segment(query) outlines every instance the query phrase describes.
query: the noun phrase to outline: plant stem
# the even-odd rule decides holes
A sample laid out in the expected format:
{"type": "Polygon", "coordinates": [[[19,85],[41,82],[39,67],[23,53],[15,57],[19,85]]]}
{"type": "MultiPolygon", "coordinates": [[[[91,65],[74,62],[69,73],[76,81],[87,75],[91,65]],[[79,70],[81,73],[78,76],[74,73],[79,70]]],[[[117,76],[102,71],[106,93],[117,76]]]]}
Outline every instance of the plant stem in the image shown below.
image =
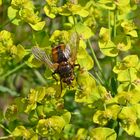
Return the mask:
{"type": "Polygon", "coordinates": [[[1,29],[5,26],[10,23],[17,18],[15,16],[13,19],[9,20],[5,23],[1,25],[0,24],[0,29],[1,29]]]}
{"type": "Polygon", "coordinates": [[[40,83],[44,84],[45,85],[46,84],[46,80],[44,78],[39,72],[40,71],[34,70],[34,72],[38,79],[40,83]]]}
{"type": "Polygon", "coordinates": [[[109,38],[111,41],[111,23],[110,14],[110,10],[108,10],[108,22],[109,34],[109,38]]]}
{"type": "Polygon", "coordinates": [[[114,24],[113,35],[114,39],[116,36],[116,17],[117,17],[116,13],[117,11],[115,9],[114,14],[114,24]]]}
{"type": "Polygon", "coordinates": [[[102,84],[104,83],[103,80],[102,80],[97,72],[95,72],[95,74],[99,80],[101,85],[102,84]]]}
{"type": "MultiPolygon", "coordinates": [[[[0,123],[0,127],[4,129],[4,130],[10,134],[11,134],[11,132],[1,124],[0,123]]],[[[1,137],[0,136],[0,138],[1,138],[1,137]]]]}
{"type": "Polygon", "coordinates": [[[74,25],[76,25],[77,21],[74,16],[73,14],[72,14],[74,25]]]}
{"type": "Polygon", "coordinates": [[[91,44],[90,40],[88,39],[87,41],[89,45],[91,52],[97,66],[101,73],[102,73],[102,69],[98,61],[94,51],[91,44]]]}
{"type": "Polygon", "coordinates": [[[0,137],[0,140],[9,139],[13,137],[12,135],[8,135],[10,136],[6,136],[0,137]]]}
{"type": "Polygon", "coordinates": [[[32,29],[32,34],[33,40],[35,44],[35,46],[39,46],[37,42],[36,37],[33,30],[32,29]]]}
{"type": "Polygon", "coordinates": [[[96,73],[96,75],[101,82],[101,83],[106,85],[106,87],[108,87],[108,83],[105,77],[99,62],[92,47],[90,40],[88,39],[87,41],[89,45],[93,58],[94,59],[97,66],[102,77],[101,79],[99,75],[99,74],[96,73]],[[102,79],[102,78],[104,79],[104,83],[102,79]]]}
{"type": "Polygon", "coordinates": [[[23,63],[21,64],[10,71],[5,74],[1,77],[3,79],[14,73],[26,65],[26,63],[23,63]]]}

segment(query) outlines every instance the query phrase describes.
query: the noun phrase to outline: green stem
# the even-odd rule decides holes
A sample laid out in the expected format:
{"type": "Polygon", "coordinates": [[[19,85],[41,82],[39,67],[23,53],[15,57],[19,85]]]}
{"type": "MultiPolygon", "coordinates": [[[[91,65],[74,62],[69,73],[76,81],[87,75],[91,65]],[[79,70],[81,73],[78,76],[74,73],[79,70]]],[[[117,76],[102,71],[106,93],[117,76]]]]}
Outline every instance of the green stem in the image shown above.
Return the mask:
{"type": "Polygon", "coordinates": [[[14,73],[26,65],[26,63],[23,63],[21,64],[10,71],[5,74],[1,77],[3,79],[14,73]]]}
{"type": "MultiPolygon", "coordinates": [[[[0,123],[0,127],[10,134],[11,134],[11,132],[1,124],[0,123]]],[[[1,137],[0,136],[0,138],[1,138],[1,137]]]]}
{"type": "Polygon", "coordinates": [[[9,20],[5,23],[1,25],[0,24],[0,29],[1,29],[5,26],[10,23],[17,18],[15,16],[13,19],[9,20]]]}
{"type": "Polygon", "coordinates": [[[105,84],[106,87],[110,87],[108,85],[108,83],[105,77],[99,62],[92,47],[90,40],[88,39],[87,41],[89,45],[93,58],[97,66],[102,77],[102,78],[101,79],[99,75],[99,74],[96,73],[96,77],[97,75],[102,84],[105,84]],[[102,79],[103,77],[104,81],[104,83],[102,79]]]}
{"type": "Polygon", "coordinates": [[[114,12],[114,29],[113,33],[114,39],[116,36],[116,20],[117,16],[116,13],[116,9],[114,12]]]}
{"type": "Polygon", "coordinates": [[[72,15],[74,23],[75,26],[77,22],[77,21],[74,16],[72,13],[72,15]]]}
{"type": "Polygon", "coordinates": [[[95,74],[99,80],[101,85],[102,84],[104,83],[103,80],[102,80],[97,72],[95,72],[95,74]]]}
{"type": "Polygon", "coordinates": [[[111,41],[111,23],[110,14],[110,10],[108,10],[108,22],[109,34],[109,38],[111,41]]]}
{"type": "Polygon", "coordinates": [[[99,63],[94,51],[91,44],[90,40],[88,39],[87,41],[89,45],[91,52],[97,66],[101,73],[102,73],[102,69],[99,63]]]}
{"type": "MultiPolygon", "coordinates": [[[[89,45],[89,47],[91,51],[93,58],[99,70],[100,74],[101,74],[102,78],[100,78],[99,77],[100,77],[98,73],[98,75],[96,74],[97,75],[99,79],[101,82],[102,83],[105,83],[105,84],[108,88],[108,82],[107,82],[103,72],[102,69],[102,67],[101,67],[99,62],[96,56],[93,48],[92,47],[91,43],[89,39],[87,39],[87,41],[89,45]],[[103,78],[104,80],[105,81],[103,82],[103,80],[100,80],[103,78]]],[[[77,21],[75,21],[74,15],[73,17],[74,23],[75,25],[77,21]]],[[[83,19],[80,17],[81,22],[83,22],[83,19]]]]}
{"type": "Polygon", "coordinates": [[[12,135],[8,135],[10,136],[6,136],[0,137],[0,140],[2,140],[7,139],[7,140],[13,137],[12,135]]]}
{"type": "Polygon", "coordinates": [[[132,80],[131,76],[130,69],[128,69],[129,79],[130,77],[130,82],[128,88],[128,93],[131,89],[132,85],[130,84],[132,84],[132,80]]]}
{"type": "Polygon", "coordinates": [[[42,75],[36,70],[34,70],[34,72],[38,79],[40,83],[44,84],[45,86],[46,82],[46,81],[42,75]]]}
{"type": "Polygon", "coordinates": [[[36,37],[33,30],[32,31],[33,40],[36,46],[38,46],[38,44],[36,38],[36,37]]]}

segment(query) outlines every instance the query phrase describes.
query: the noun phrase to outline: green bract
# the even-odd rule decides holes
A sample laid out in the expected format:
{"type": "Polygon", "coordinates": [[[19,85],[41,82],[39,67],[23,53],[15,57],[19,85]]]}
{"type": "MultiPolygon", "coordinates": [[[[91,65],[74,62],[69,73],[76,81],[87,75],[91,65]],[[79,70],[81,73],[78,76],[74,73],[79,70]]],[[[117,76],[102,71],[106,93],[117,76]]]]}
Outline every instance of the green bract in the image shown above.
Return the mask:
{"type": "Polygon", "coordinates": [[[119,115],[119,117],[121,120],[121,125],[126,132],[130,135],[135,135],[136,137],[140,137],[140,130],[139,125],[140,113],[139,109],[140,105],[138,104],[128,107],[123,107],[119,115]]]}
{"type": "Polygon", "coordinates": [[[103,110],[99,110],[94,114],[93,119],[94,122],[103,126],[106,125],[107,125],[107,122],[108,124],[110,120],[116,120],[119,112],[120,112],[121,109],[119,105],[110,105],[112,106],[108,106],[106,110],[105,108],[104,112],[103,110]]]}
{"type": "Polygon", "coordinates": [[[17,127],[16,127],[12,133],[12,136],[15,137],[22,137],[26,139],[29,139],[30,137],[30,132],[23,126],[19,126],[17,127]]]}
{"type": "Polygon", "coordinates": [[[136,29],[136,25],[135,27],[134,23],[125,21],[121,23],[121,25],[123,28],[124,32],[128,35],[132,36],[133,37],[138,37],[137,32],[135,29],[136,29]]]}
{"type": "Polygon", "coordinates": [[[23,46],[19,44],[16,46],[14,43],[14,36],[9,32],[5,30],[4,30],[0,32],[0,37],[1,35],[0,42],[0,53],[1,55],[8,54],[10,55],[11,59],[13,59],[18,62],[23,59],[26,54],[25,50],[23,46]]]}
{"type": "Polygon", "coordinates": [[[117,138],[115,131],[112,129],[103,127],[99,127],[99,128],[92,129],[90,133],[90,135],[91,139],[104,140],[108,139],[109,140],[116,140],[116,136],[117,138]]]}
{"type": "Polygon", "coordinates": [[[42,100],[45,96],[45,88],[43,88],[39,89],[38,91],[36,91],[32,89],[31,88],[30,93],[27,100],[28,105],[25,111],[25,112],[29,112],[33,110],[37,107],[37,102],[43,101],[42,100]]]}
{"type": "Polygon", "coordinates": [[[77,15],[81,16],[82,17],[87,17],[89,13],[88,12],[88,11],[84,9],[81,5],[70,3],[72,2],[67,2],[65,5],[61,6],[56,6],[58,5],[57,2],[58,1],[52,2],[47,1],[47,3],[44,7],[45,14],[49,17],[53,19],[54,18],[59,14],[64,16],[77,15]]]}
{"type": "Polygon", "coordinates": [[[120,85],[119,90],[120,91],[125,90],[131,88],[129,89],[133,88],[131,89],[138,87],[139,87],[139,85],[136,81],[140,80],[139,79],[139,70],[137,70],[139,66],[139,60],[137,55],[129,55],[131,56],[126,56],[123,60],[122,62],[118,62],[118,64],[114,67],[113,71],[118,75],[117,77],[118,81],[122,82],[122,85],[120,85]]]}
{"type": "Polygon", "coordinates": [[[43,119],[39,120],[39,121],[37,125],[37,132],[41,134],[41,135],[46,137],[47,135],[47,137],[52,136],[56,136],[61,132],[64,127],[65,123],[65,121],[62,117],[58,116],[52,116],[52,117],[47,119],[43,119]],[[45,126],[45,130],[44,128],[45,126]]]}
{"type": "Polygon", "coordinates": [[[140,14],[140,0],[87,0],[41,0],[0,0],[0,139],[31,140],[40,140],[38,139],[49,140],[115,140],[140,139],[140,62],[139,58],[140,50],[140,14]]]}
{"type": "Polygon", "coordinates": [[[28,8],[33,9],[34,7],[34,6],[31,0],[22,0],[20,1],[16,0],[12,0],[11,3],[12,6],[16,9],[28,8]]]}
{"type": "Polygon", "coordinates": [[[12,7],[10,6],[8,10],[8,17],[12,20],[13,20],[12,22],[17,25],[19,25],[20,21],[22,21],[22,20],[28,23],[33,29],[37,31],[42,30],[45,25],[45,22],[40,20],[42,19],[39,17],[38,16],[38,12],[35,13],[34,10],[34,6],[32,1],[24,0],[20,1],[20,2],[16,0],[12,0],[11,4],[12,6],[12,7]]]}
{"type": "Polygon", "coordinates": [[[100,38],[99,46],[103,54],[108,55],[106,56],[114,57],[118,55],[118,51],[116,46],[110,39],[109,34],[110,36],[109,29],[103,28],[102,27],[99,34],[100,38]]]}

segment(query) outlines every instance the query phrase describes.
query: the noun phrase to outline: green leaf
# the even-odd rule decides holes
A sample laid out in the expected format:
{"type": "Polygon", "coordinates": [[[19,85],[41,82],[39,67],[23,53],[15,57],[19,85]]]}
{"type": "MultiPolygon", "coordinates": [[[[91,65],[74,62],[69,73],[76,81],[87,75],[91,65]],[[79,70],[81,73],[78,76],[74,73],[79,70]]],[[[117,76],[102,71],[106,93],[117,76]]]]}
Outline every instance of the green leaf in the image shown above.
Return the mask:
{"type": "Polygon", "coordinates": [[[80,46],[79,47],[77,56],[77,60],[78,64],[80,64],[81,67],[83,67],[88,70],[92,69],[94,65],[93,59],[91,57],[87,52],[86,49],[80,46]]]}
{"type": "Polygon", "coordinates": [[[0,0],[0,7],[2,4],[2,0],[0,0]]]}
{"type": "Polygon", "coordinates": [[[54,10],[53,12],[50,6],[46,5],[45,7],[44,5],[44,11],[47,16],[53,19],[56,17],[57,12],[54,10]]]}
{"type": "Polygon", "coordinates": [[[82,17],[87,17],[89,14],[89,12],[80,5],[76,4],[68,3],[58,8],[58,12],[60,15],[67,16],[74,15],[78,15],[82,17]]]}
{"type": "Polygon", "coordinates": [[[17,0],[12,0],[11,3],[12,7],[19,10],[20,9],[34,9],[34,6],[32,1],[26,0],[19,1],[17,0]]]}
{"type": "Polygon", "coordinates": [[[107,56],[114,57],[118,55],[118,51],[117,47],[114,42],[111,41],[109,35],[110,37],[110,30],[106,28],[102,27],[100,30],[99,36],[100,38],[99,43],[99,47],[102,53],[107,56]]]}
{"type": "Polygon", "coordinates": [[[38,91],[37,91],[33,89],[31,89],[29,94],[28,97],[28,104],[25,111],[27,113],[33,110],[37,107],[37,101],[38,91]]]}
{"type": "Polygon", "coordinates": [[[123,21],[121,24],[121,25],[123,28],[124,32],[128,35],[132,36],[133,37],[138,37],[137,31],[135,30],[136,28],[135,24],[133,22],[129,21],[123,21]]]}
{"type": "Polygon", "coordinates": [[[29,22],[29,24],[35,31],[39,31],[43,29],[45,25],[45,21],[40,21],[42,22],[39,22],[35,24],[30,24],[29,22]]]}
{"type": "Polygon", "coordinates": [[[72,4],[70,8],[70,11],[74,14],[80,15],[82,17],[87,17],[89,13],[89,12],[79,5],[76,5],[72,4]]]}
{"type": "Polygon", "coordinates": [[[51,135],[51,136],[54,135],[60,134],[65,125],[65,122],[63,118],[59,116],[52,116],[51,118],[45,119],[40,119],[37,125],[37,132],[43,136],[43,137],[47,137],[51,135]]]}
{"type": "Polygon", "coordinates": [[[36,109],[38,117],[41,118],[45,118],[46,116],[44,112],[44,105],[38,105],[36,109]]]}
{"type": "Polygon", "coordinates": [[[32,54],[26,62],[27,65],[32,68],[35,67],[36,68],[40,67],[43,63],[42,63],[39,61],[35,59],[33,55],[32,54]]]}
{"type": "Polygon", "coordinates": [[[93,77],[91,77],[87,71],[82,71],[84,72],[79,72],[77,78],[77,82],[79,86],[79,90],[76,91],[75,97],[75,101],[77,102],[81,102],[90,103],[97,99],[96,94],[93,93],[95,93],[93,89],[96,88],[95,79],[94,81],[93,77]],[[85,84],[86,83],[88,84],[85,84]]]}
{"type": "Polygon", "coordinates": [[[0,41],[2,44],[1,45],[7,48],[5,49],[8,50],[12,45],[13,47],[13,42],[14,44],[13,40],[13,36],[9,31],[3,30],[0,32],[1,39],[0,37],[0,41]]]}
{"type": "Polygon", "coordinates": [[[133,135],[137,137],[140,137],[140,128],[139,126],[140,114],[139,110],[140,104],[138,104],[131,106],[127,107],[123,107],[120,113],[119,112],[119,116],[118,116],[121,121],[121,126],[129,135],[133,135]]]}
{"type": "Polygon", "coordinates": [[[22,136],[23,137],[26,139],[29,139],[30,137],[30,132],[23,126],[17,126],[12,133],[13,136],[16,137],[22,136]]]}
{"type": "Polygon", "coordinates": [[[107,0],[108,1],[103,0],[100,0],[98,6],[99,7],[103,8],[104,9],[111,10],[115,10],[116,6],[117,5],[112,2],[113,1],[107,0]]]}
{"type": "Polygon", "coordinates": [[[31,25],[34,25],[35,27],[35,25],[40,23],[41,19],[42,18],[38,17],[38,12],[35,13],[33,9],[21,9],[19,12],[19,14],[22,20],[26,22],[31,25]]]}
{"type": "Polygon", "coordinates": [[[125,57],[124,57],[122,61],[123,62],[117,62],[117,64],[113,69],[114,72],[118,74],[119,73],[123,71],[128,69],[129,68],[134,68],[135,69],[139,64],[139,60],[137,55],[129,55],[125,57]]]}
{"type": "Polygon", "coordinates": [[[117,49],[121,51],[126,51],[129,50],[131,48],[131,42],[132,42],[129,36],[126,36],[124,37],[120,35],[120,36],[118,36],[118,38],[117,37],[115,38],[115,44],[117,44],[117,49]],[[118,39],[116,43],[116,39],[118,39]],[[118,38],[120,38],[119,40],[118,38]]]}
{"type": "Polygon", "coordinates": [[[108,125],[107,124],[109,120],[107,119],[110,118],[111,118],[111,112],[110,114],[108,113],[107,115],[107,112],[106,112],[100,110],[96,111],[96,112],[93,117],[93,122],[98,124],[102,126],[108,125]],[[105,114],[105,113],[106,113],[106,114],[105,114]]]}
{"type": "Polygon", "coordinates": [[[90,135],[91,139],[102,140],[116,140],[117,136],[117,135],[114,130],[114,129],[107,128],[103,127],[99,127],[97,128],[91,129],[90,131],[90,135]]]}
{"type": "Polygon", "coordinates": [[[117,63],[115,67],[114,65],[113,72],[117,74],[122,71],[128,69],[125,67],[126,66],[122,64],[124,63],[118,62],[117,63]]]}
{"type": "Polygon", "coordinates": [[[69,30],[67,29],[72,29],[72,26],[74,26],[70,23],[64,23],[63,25],[64,29],[69,30]]]}
{"type": "Polygon", "coordinates": [[[32,110],[36,109],[37,105],[35,101],[34,103],[28,104],[26,108],[25,113],[31,112],[32,110]]]}
{"type": "Polygon", "coordinates": [[[44,98],[46,94],[46,88],[44,87],[42,87],[38,89],[37,90],[36,92],[37,96],[36,98],[38,99],[35,101],[40,102],[44,99],[44,98]]]}
{"type": "Polygon", "coordinates": [[[11,21],[12,19],[12,23],[16,25],[20,25],[18,24],[22,21],[21,20],[17,18],[18,12],[19,11],[15,9],[11,6],[9,7],[8,8],[8,16],[11,21]],[[14,20],[13,21],[13,19],[14,19],[14,20]]]}
{"type": "Polygon", "coordinates": [[[99,46],[102,53],[107,56],[114,57],[118,55],[118,51],[116,45],[110,40],[106,42],[99,41],[99,46]]]}
{"type": "Polygon", "coordinates": [[[108,106],[106,110],[102,111],[100,110],[96,111],[96,112],[93,117],[93,122],[99,124],[103,126],[107,124],[109,120],[110,122],[111,118],[112,120],[116,120],[117,118],[117,116],[120,111],[120,106],[116,105],[110,105],[112,106],[108,106]]]}
{"type": "Polygon", "coordinates": [[[52,52],[51,51],[51,48],[49,40],[50,36],[49,38],[48,32],[47,34],[45,30],[41,30],[43,31],[35,32],[34,31],[34,36],[39,47],[41,48],[45,48],[48,54],[49,52],[48,51],[52,52]]]}
{"type": "Polygon", "coordinates": [[[77,140],[82,140],[83,138],[83,140],[87,138],[88,132],[87,130],[83,128],[79,128],[75,137],[77,138],[73,140],[79,139],[77,140]]]}
{"type": "Polygon", "coordinates": [[[32,140],[38,140],[39,138],[37,134],[35,134],[29,139],[32,140]]]}
{"type": "Polygon", "coordinates": [[[121,6],[125,6],[129,4],[130,2],[130,0],[120,0],[122,1],[118,1],[118,5],[121,6]]]}
{"type": "Polygon", "coordinates": [[[13,89],[9,89],[9,88],[4,86],[0,86],[0,91],[4,93],[6,92],[10,94],[11,96],[15,96],[19,94],[17,92],[12,90],[13,89]]]}
{"type": "Polygon", "coordinates": [[[138,37],[137,31],[135,30],[133,30],[127,33],[127,34],[133,37],[138,37]]]}
{"type": "Polygon", "coordinates": [[[81,23],[77,23],[74,27],[73,31],[74,30],[75,31],[76,29],[76,31],[79,35],[83,35],[81,36],[85,39],[87,39],[94,35],[94,34],[91,29],[87,26],[81,23]]]}
{"type": "Polygon", "coordinates": [[[60,116],[65,120],[66,125],[67,124],[70,123],[71,115],[71,113],[67,111],[65,112],[63,112],[65,113],[60,116]]]}
{"type": "Polygon", "coordinates": [[[109,40],[109,36],[110,32],[109,34],[109,29],[103,27],[100,29],[99,36],[102,42],[107,42],[109,40]]]}
{"type": "Polygon", "coordinates": [[[139,61],[139,59],[137,55],[129,55],[124,58],[122,63],[127,67],[130,68],[130,67],[134,67],[134,68],[138,65],[139,61]]]}
{"type": "MultiPolygon", "coordinates": [[[[24,57],[26,55],[26,52],[23,46],[19,44],[16,46],[16,49],[15,52],[12,52],[15,55],[15,58],[17,62],[21,61],[24,57]]],[[[11,48],[12,49],[12,48],[11,48]]],[[[12,51],[12,50],[11,51],[12,51]]]]}
{"type": "Polygon", "coordinates": [[[55,44],[57,45],[61,43],[59,42],[63,42],[64,44],[68,42],[69,42],[69,32],[65,30],[55,30],[52,34],[50,38],[50,41],[55,44]]]}
{"type": "Polygon", "coordinates": [[[121,92],[130,90],[131,85],[130,82],[124,82],[122,83],[118,86],[117,92],[118,90],[119,94],[121,92]]]}
{"type": "Polygon", "coordinates": [[[50,6],[54,6],[57,5],[58,1],[59,0],[52,0],[54,1],[50,0],[47,0],[47,4],[50,6]]]}
{"type": "Polygon", "coordinates": [[[127,103],[132,104],[136,104],[140,102],[140,95],[138,90],[131,90],[133,91],[125,92],[124,91],[119,93],[114,97],[116,98],[118,103],[122,105],[126,105],[127,103]]]}
{"type": "Polygon", "coordinates": [[[5,113],[5,115],[6,119],[11,121],[16,119],[18,111],[18,109],[16,105],[12,105],[8,107],[5,113]]]}
{"type": "Polygon", "coordinates": [[[117,80],[123,82],[124,80],[124,82],[128,81],[132,82],[137,79],[137,72],[135,68],[131,68],[127,70],[125,70],[123,71],[118,74],[117,80]]]}
{"type": "Polygon", "coordinates": [[[37,124],[37,123],[39,119],[39,117],[36,111],[34,110],[30,112],[28,116],[28,120],[33,124],[37,124]]]}

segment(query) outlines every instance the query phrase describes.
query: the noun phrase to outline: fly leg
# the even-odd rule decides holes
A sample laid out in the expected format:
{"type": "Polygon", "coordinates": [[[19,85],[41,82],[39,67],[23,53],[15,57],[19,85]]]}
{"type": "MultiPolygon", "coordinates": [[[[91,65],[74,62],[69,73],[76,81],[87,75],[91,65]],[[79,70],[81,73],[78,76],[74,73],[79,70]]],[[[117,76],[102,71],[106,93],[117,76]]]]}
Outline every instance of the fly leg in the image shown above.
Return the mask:
{"type": "Polygon", "coordinates": [[[62,82],[63,80],[61,77],[60,82],[61,94],[63,89],[62,83],[64,82],[62,82]]]}
{"type": "MultiPolygon", "coordinates": [[[[78,86],[79,86],[78,79],[78,75],[77,77],[76,73],[74,73],[75,79],[78,86]]],[[[81,69],[80,64],[74,64],[73,67],[78,67],[78,71],[79,70],[81,69]]]]}
{"type": "Polygon", "coordinates": [[[55,75],[57,72],[55,70],[52,74],[53,79],[55,79],[58,83],[58,80],[55,75]]]}
{"type": "Polygon", "coordinates": [[[80,68],[80,64],[74,64],[74,67],[78,67],[78,70],[80,70],[81,66],[80,68]]]}

